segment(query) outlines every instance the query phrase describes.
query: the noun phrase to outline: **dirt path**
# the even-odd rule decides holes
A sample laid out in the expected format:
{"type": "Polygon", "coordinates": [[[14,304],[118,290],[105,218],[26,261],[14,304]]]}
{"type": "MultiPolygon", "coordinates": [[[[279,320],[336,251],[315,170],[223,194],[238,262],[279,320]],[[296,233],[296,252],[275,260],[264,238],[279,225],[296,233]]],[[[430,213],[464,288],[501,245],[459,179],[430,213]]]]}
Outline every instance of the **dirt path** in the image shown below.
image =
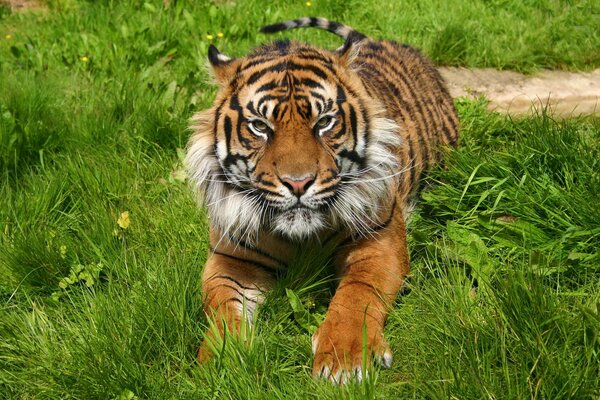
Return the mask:
{"type": "Polygon", "coordinates": [[[499,71],[492,69],[476,69],[472,70],[464,68],[445,67],[440,70],[446,81],[449,89],[453,97],[464,96],[474,98],[482,95],[490,100],[489,109],[506,112],[512,115],[523,115],[532,111],[532,106],[537,106],[549,104],[555,115],[566,117],[587,114],[594,114],[600,116],[600,69],[587,73],[578,73],[559,71],[543,71],[532,76],[527,76],[511,71],[499,71]]]}
{"type": "Polygon", "coordinates": [[[16,12],[31,9],[37,10],[38,9],[43,9],[44,7],[39,1],[35,0],[0,0],[0,4],[5,4],[9,6],[12,10],[16,12]]]}

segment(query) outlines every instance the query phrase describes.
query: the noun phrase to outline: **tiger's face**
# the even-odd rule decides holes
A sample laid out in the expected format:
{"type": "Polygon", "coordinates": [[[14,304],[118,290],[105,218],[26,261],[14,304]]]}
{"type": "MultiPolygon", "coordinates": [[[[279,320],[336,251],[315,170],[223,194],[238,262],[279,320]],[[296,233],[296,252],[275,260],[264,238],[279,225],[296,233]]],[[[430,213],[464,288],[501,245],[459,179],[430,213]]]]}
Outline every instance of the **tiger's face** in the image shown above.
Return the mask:
{"type": "Polygon", "coordinates": [[[273,231],[293,239],[303,239],[319,233],[324,228],[338,229],[342,226],[363,233],[377,223],[380,202],[392,192],[397,163],[393,148],[398,145],[395,123],[379,116],[379,107],[368,96],[343,55],[293,43],[284,42],[262,47],[247,57],[233,61],[212,48],[209,57],[220,87],[214,107],[195,116],[195,134],[190,141],[187,159],[188,170],[206,205],[213,223],[224,233],[250,238],[262,229],[273,231]]]}

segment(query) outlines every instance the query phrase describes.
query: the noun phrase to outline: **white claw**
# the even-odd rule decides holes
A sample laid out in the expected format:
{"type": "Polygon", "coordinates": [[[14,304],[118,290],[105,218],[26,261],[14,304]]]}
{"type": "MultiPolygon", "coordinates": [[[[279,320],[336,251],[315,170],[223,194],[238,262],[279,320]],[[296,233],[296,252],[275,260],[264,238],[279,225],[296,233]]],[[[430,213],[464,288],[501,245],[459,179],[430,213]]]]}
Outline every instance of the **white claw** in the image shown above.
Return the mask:
{"type": "Polygon", "coordinates": [[[393,360],[393,356],[391,352],[387,351],[386,351],[383,356],[381,365],[386,368],[390,368],[392,364],[393,360]]]}
{"type": "MultiPolygon", "coordinates": [[[[333,384],[340,385],[344,385],[353,380],[359,383],[363,382],[363,377],[368,378],[369,374],[369,370],[364,371],[364,377],[363,375],[363,371],[361,367],[356,367],[350,371],[339,369],[334,373],[332,371],[328,366],[323,366],[317,377],[322,378],[329,380],[333,384]]],[[[387,357],[388,359],[391,357],[387,357]]]]}
{"type": "Polygon", "coordinates": [[[341,378],[342,372],[343,371],[339,370],[334,374],[333,374],[329,377],[330,381],[334,383],[339,384],[341,383],[341,378]]]}
{"type": "Polygon", "coordinates": [[[349,372],[348,371],[344,371],[341,375],[340,381],[340,385],[344,385],[345,384],[350,380],[351,376],[349,372]]]}

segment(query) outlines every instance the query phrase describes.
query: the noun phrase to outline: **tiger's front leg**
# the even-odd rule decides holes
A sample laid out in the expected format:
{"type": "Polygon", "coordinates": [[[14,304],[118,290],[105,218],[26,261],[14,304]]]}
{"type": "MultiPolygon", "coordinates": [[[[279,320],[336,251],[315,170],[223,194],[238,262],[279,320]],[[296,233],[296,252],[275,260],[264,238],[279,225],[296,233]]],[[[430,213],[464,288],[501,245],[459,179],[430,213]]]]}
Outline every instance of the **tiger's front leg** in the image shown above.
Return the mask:
{"type": "Polygon", "coordinates": [[[212,249],[205,266],[202,279],[204,311],[215,329],[209,328],[198,351],[198,359],[200,363],[208,361],[213,355],[216,350],[220,349],[220,344],[226,332],[233,335],[241,335],[243,339],[246,333],[244,327],[251,323],[257,305],[262,301],[264,292],[272,287],[274,277],[270,266],[254,261],[245,253],[231,246],[220,246],[225,248],[212,249]]]}
{"type": "Polygon", "coordinates": [[[373,357],[386,367],[391,365],[392,355],[383,335],[384,324],[389,310],[409,270],[409,256],[407,250],[405,224],[400,206],[396,206],[392,215],[386,226],[375,233],[375,237],[362,239],[340,249],[337,259],[341,280],[330,305],[324,321],[313,337],[313,350],[314,356],[313,375],[327,378],[337,383],[343,383],[353,376],[361,380],[363,363],[363,343],[366,347],[368,367],[373,357]],[[362,331],[366,327],[366,337],[362,331]]]}

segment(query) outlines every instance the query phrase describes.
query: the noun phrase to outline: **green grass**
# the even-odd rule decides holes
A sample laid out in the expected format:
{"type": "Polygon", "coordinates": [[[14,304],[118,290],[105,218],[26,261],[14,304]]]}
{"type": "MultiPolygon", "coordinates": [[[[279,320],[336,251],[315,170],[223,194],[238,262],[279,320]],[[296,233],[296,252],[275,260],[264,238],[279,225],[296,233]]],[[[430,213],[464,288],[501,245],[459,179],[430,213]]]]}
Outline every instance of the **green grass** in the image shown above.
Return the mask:
{"type": "MultiPolygon", "coordinates": [[[[484,102],[458,102],[463,129],[460,149],[448,155],[447,167],[434,172],[409,225],[413,273],[385,328],[396,359],[391,370],[376,370],[366,382],[339,388],[310,378],[310,334],[326,309],[334,284],[322,255],[307,254],[268,297],[247,344],[230,339],[219,360],[199,368],[194,355],[207,324],[201,309],[200,276],[207,249],[207,221],[181,177],[181,150],[187,139],[187,118],[210,103],[215,90],[206,83],[206,35],[224,32],[224,38],[212,40],[224,51],[236,56],[268,38],[255,33],[262,24],[307,14],[334,17],[370,34],[415,44],[440,63],[531,70],[539,68],[591,69],[600,66],[599,9],[595,2],[473,2],[452,6],[453,2],[340,2],[315,0],[309,9],[304,2],[276,2],[264,9],[258,2],[174,2],[166,10],[161,3],[51,1],[47,12],[13,15],[0,5],[0,398],[88,399],[93,398],[412,398],[583,399],[600,397],[600,122],[596,118],[556,121],[542,111],[535,117],[515,121],[486,111],[484,102]],[[130,212],[131,225],[125,230],[116,223],[124,210],[130,212]]],[[[335,48],[340,41],[323,32],[299,31],[288,35],[335,48]]]]}

